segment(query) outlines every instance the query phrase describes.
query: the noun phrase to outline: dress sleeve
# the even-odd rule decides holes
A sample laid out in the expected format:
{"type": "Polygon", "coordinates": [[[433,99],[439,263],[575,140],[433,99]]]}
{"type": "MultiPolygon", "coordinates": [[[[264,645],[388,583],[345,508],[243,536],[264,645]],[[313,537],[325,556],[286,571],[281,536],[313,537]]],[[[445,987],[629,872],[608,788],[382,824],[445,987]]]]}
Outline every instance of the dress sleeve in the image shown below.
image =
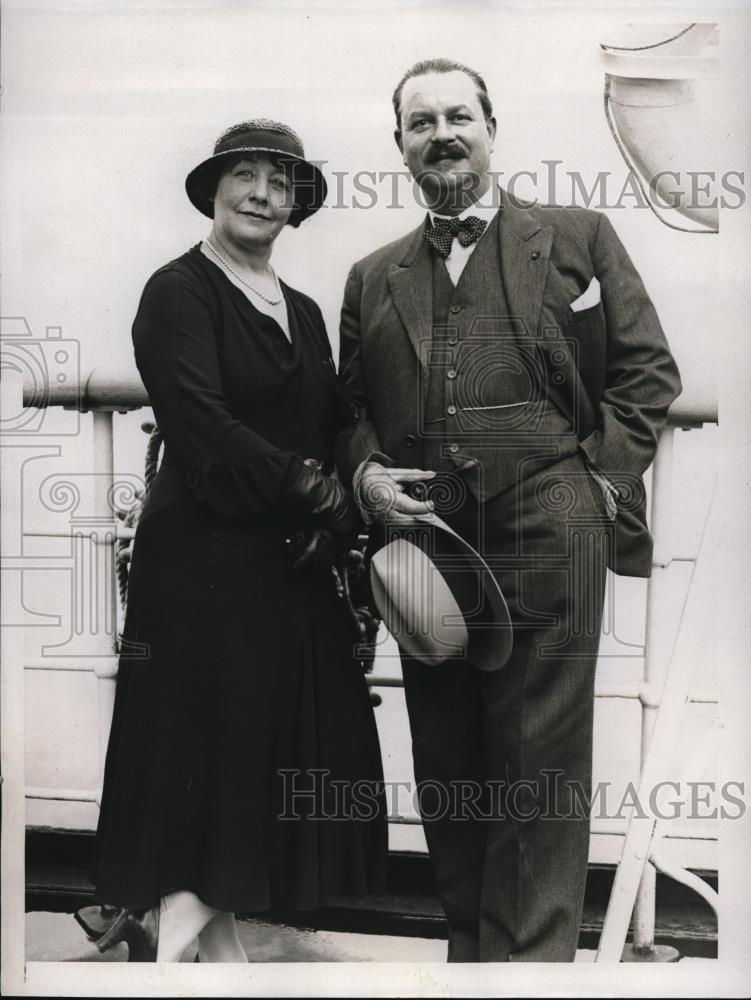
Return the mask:
{"type": "Polygon", "coordinates": [[[325,369],[337,402],[335,424],[336,433],[358,422],[358,407],[354,404],[350,391],[338,375],[333,357],[333,353],[324,318],[319,306],[315,301],[307,296],[297,293],[303,307],[307,309],[313,331],[321,353],[321,358],[325,365],[325,369]]]}
{"type": "Polygon", "coordinates": [[[232,415],[225,396],[220,373],[215,328],[203,289],[175,268],[158,272],[145,287],[133,328],[136,363],[148,393],[161,434],[195,498],[220,514],[234,516],[265,514],[278,509],[299,472],[303,461],[296,454],[278,449],[232,415]]]}

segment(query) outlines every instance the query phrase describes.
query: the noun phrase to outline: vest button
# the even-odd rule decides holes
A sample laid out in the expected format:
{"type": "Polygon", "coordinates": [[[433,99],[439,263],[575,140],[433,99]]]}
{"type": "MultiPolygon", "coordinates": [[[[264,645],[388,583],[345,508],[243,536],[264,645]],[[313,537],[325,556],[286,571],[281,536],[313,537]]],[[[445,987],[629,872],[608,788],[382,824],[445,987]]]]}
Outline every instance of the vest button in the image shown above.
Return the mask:
{"type": "Polygon", "coordinates": [[[406,434],[403,440],[405,447],[412,447],[416,444],[416,440],[415,436],[411,434],[406,434]]]}
{"type": "Polygon", "coordinates": [[[453,304],[450,308],[450,312],[453,314],[457,314],[461,312],[462,308],[463,307],[457,304],[453,304]]]}
{"type": "Polygon", "coordinates": [[[534,261],[538,260],[540,258],[540,254],[538,251],[534,251],[531,255],[531,259],[534,261]]]}
{"type": "Polygon", "coordinates": [[[447,377],[451,380],[455,379],[457,374],[456,369],[452,368],[447,371],[447,377]]]}
{"type": "Polygon", "coordinates": [[[456,406],[452,404],[453,405],[449,405],[447,409],[447,413],[452,416],[456,414],[457,410],[456,406]]]}
{"type": "Polygon", "coordinates": [[[459,445],[454,443],[449,446],[449,449],[450,453],[455,454],[459,452],[459,445]]]}

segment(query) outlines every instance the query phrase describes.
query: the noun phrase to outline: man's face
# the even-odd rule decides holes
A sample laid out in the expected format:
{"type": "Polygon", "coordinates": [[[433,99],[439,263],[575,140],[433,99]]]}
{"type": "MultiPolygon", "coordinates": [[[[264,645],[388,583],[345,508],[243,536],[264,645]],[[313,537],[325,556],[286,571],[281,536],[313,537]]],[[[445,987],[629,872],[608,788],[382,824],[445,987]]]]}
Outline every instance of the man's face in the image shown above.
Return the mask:
{"type": "Polygon", "coordinates": [[[483,195],[490,185],[489,169],[495,131],[495,121],[486,119],[479,100],[476,84],[468,75],[459,70],[448,73],[433,73],[410,78],[404,86],[401,98],[401,130],[394,135],[410,172],[419,184],[431,207],[445,214],[456,215],[483,195]]]}

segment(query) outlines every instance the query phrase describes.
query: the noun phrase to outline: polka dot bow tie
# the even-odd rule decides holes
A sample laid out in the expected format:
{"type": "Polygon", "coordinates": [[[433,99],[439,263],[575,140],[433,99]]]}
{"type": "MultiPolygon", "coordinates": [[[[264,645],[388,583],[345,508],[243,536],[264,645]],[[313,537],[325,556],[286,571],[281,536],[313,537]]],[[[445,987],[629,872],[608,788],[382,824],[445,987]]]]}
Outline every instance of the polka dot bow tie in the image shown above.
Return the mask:
{"type": "Polygon", "coordinates": [[[470,216],[461,220],[456,218],[448,219],[435,217],[432,227],[425,230],[425,238],[435,249],[441,257],[446,258],[450,255],[454,237],[458,238],[461,245],[466,247],[477,241],[483,233],[487,225],[486,221],[474,216],[470,216]]]}

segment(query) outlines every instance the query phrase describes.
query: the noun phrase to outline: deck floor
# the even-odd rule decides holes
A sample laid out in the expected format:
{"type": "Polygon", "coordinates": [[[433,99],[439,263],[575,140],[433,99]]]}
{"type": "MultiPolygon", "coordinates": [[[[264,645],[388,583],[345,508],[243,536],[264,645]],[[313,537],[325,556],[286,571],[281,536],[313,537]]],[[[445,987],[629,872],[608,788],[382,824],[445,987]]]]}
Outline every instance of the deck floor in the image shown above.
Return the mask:
{"type": "MultiPolygon", "coordinates": [[[[390,961],[419,962],[444,962],[446,957],[446,942],[442,940],[308,930],[282,926],[254,920],[243,920],[238,923],[241,941],[251,962],[369,962],[390,961]]],[[[96,962],[127,961],[127,948],[123,943],[101,956],[70,914],[44,912],[26,914],[26,952],[28,961],[73,961],[96,962]]],[[[185,951],[182,961],[192,962],[195,954],[195,945],[185,951]]]]}
{"type": "MultiPolygon", "coordinates": [[[[239,921],[240,938],[251,962],[388,962],[443,963],[446,959],[446,940],[301,929],[253,920],[239,921]]],[[[123,943],[102,956],[86,938],[71,914],[38,911],[26,914],[26,961],[127,962],[127,948],[123,943]]],[[[595,952],[583,949],[577,952],[577,962],[593,961],[595,952]]],[[[182,961],[193,962],[195,945],[185,951],[182,961]]],[[[712,959],[684,958],[684,962],[712,963],[712,959]]]]}

